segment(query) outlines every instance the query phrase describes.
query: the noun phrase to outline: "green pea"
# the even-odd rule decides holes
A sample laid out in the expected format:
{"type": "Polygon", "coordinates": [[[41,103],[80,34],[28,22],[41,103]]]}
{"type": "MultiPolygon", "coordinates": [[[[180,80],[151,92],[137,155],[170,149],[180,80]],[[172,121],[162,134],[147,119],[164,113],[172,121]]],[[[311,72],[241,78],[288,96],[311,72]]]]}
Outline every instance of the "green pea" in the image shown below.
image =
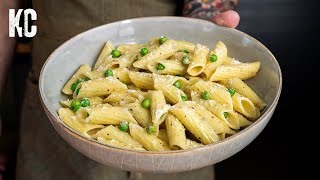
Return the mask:
{"type": "Polygon", "coordinates": [[[228,116],[228,112],[223,112],[224,117],[227,118],[228,116]]]}
{"type": "Polygon", "coordinates": [[[178,52],[190,53],[189,52],[188,50],[180,50],[178,52]]]}
{"type": "Polygon", "coordinates": [[[179,89],[181,89],[182,85],[182,83],[178,80],[174,82],[173,86],[174,86],[179,89]]]}
{"type": "Polygon", "coordinates": [[[163,36],[162,35],[159,39],[159,43],[162,44],[167,41],[167,37],[163,36]]]}
{"type": "Polygon", "coordinates": [[[76,105],[73,109],[74,113],[75,112],[81,107],[80,103],[79,105],[76,105]]]}
{"type": "Polygon", "coordinates": [[[90,78],[86,77],[84,78],[80,78],[75,81],[77,82],[74,82],[71,86],[71,90],[74,91],[75,91],[77,86],[78,86],[79,83],[86,81],[91,80],[90,78]]]}
{"type": "Polygon", "coordinates": [[[216,62],[218,58],[215,54],[211,54],[210,57],[210,61],[212,62],[216,62]]]}
{"type": "Polygon", "coordinates": [[[182,59],[182,64],[187,65],[191,64],[190,63],[190,59],[186,56],[185,55],[182,59]]]}
{"type": "Polygon", "coordinates": [[[156,70],[164,70],[165,68],[165,66],[163,64],[159,63],[158,63],[156,68],[158,69],[156,70]]]}
{"type": "Polygon", "coordinates": [[[233,88],[232,88],[228,89],[228,90],[231,96],[233,96],[236,92],[237,91],[233,88]]]}
{"type": "Polygon", "coordinates": [[[187,101],[187,97],[185,96],[181,96],[182,101],[187,101]]]}
{"type": "Polygon", "coordinates": [[[125,121],[121,121],[119,125],[119,129],[122,131],[127,132],[129,130],[129,126],[127,122],[125,121]]]}
{"type": "Polygon", "coordinates": [[[90,100],[86,98],[82,99],[80,103],[82,107],[85,107],[90,106],[90,100]]]}
{"type": "Polygon", "coordinates": [[[209,93],[207,92],[209,91],[205,91],[201,94],[201,98],[205,100],[209,100],[211,97],[209,93]]]}
{"type": "Polygon", "coordinates": [[[122,54],[119,50],[115,49],[113,50],[112,50],[111,54],[113,58],[117,58],[121,56],[122,54]]]}
{"type": "Polygon", "coordinates": [[[147,48],[143,48],[140,50],[140,54],[143,56],[146,56],[144,55],[148,54],[148,52],[149,52],[147,48]]]}
{"type": "Polygon", "coordinates": [[[81,88],[77,88],[79,89],[76,89],[76,95],[78,95],[80,91],[81,88]]]}
{"type": "Polygon", "coordinates": [[[113,71],[111,70],[106,70],[105,73],[105,77],[113,76],[113,71]]]}
{"type": "Polygon", "coordinates": [[[71,108],[73,108],[81,104],[80,103],[78,100],[73,100],[71,103],[71,108]]]}
{"type": "Polygon", "coordinates": [[[76,88],[79,83],[76,82],[71,85],[71,90],[74,91],[75,91],[76,88]]]}
{"type": "Polygon", "coordinates": [[[149,99],[145,99],[141,102],[141,106],[146,109],[149,109],[150,105],[150,100],[149,99]]]}
{"type": "Polygon", "coordinates": [[[146,130],[148,134],[154,134],[156,131],[156,127],[152,124],[148,126],[147,126],[146,130]]]}

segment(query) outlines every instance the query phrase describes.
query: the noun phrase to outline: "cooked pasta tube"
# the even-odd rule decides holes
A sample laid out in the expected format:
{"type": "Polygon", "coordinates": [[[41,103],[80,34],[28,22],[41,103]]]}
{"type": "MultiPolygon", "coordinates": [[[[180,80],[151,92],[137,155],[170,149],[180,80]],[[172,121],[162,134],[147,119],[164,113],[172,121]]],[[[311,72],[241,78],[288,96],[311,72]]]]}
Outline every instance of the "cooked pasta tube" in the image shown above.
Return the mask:
{"type": "Polygon", "coordinates": [[[141,144],[142,144],[145,149],[149,151],[161,151],[170,150],[170,148],[168,144],[164,141],[160,139],[156,136],[151,134],[148,134],[145,130],[145,129],[136,124],[132,123],[129,123],[130,135],[135,139],[141,144]]]}
{"type": "Polygon", "coordinates": [[[109,125],[99,131],[95,134],[92,137],[96,139],[99,137],[101,137],[107,140],[112,140],[112,139],[125,144],[134,146],[135,147],[142,147],[142,145],[137,141],[131,137],[129,133],[122,131],[118,128],[112,125],[109,125]]]}
{"type": "Polygon", "coordinates": [[[141,48],[145,47],[144,46],[143,44],[121,44],[116,48],[121,52],[139,52],[141,48]]]}
{"type": "Polygon", "coordinates": [[[207,125],[209,127],[214,130],[216,134],[226,133],[229,134],[234,134],[235,132],[231,130],[227,124],[216,116],[211,112],[207,110],[196,102],[190,101],[186,102],[184,104],[180,103],[181,104],[176,106],[181,107],[181,105],[187,106],[193,109],[202,117],[204,121],[207,125]]]}
{"type": "Polygon", "coordinates": [[[141,91],[140,89],[136,90],[132,88],[131,88],[129,89],[128,89],[127,93],[131,96],[139,100],[140,101],[142,101],[146,96],[147,98],[148,94],[149,93],[141,91]]]}
{"type": "Polygon", "coordinates": [[[233,110],[231,110],[222,105],[218,103],[214,100],[205,100],[201,99],[199,95],[193,91],[191,96],[193,101],[195,101],[201,105],[206,109],[211,112],[215,115],[221,120],[225,122],[230,128],[235,129],[239,129],[240,127],[240,125],[238,117],[233,110]]]}
{"type": "Polygon", "coordinates": [[[160,125],[164,120],[164,118],[160,118],[167,113],[170,107],[170,106],[166,104],[165,98],[162,92],[163,91],[150,91],[150,93],[149,95],[151,103],[150,104],[150,110],[153,124],[160,125]]]}
{"type": "Polygon", "coordinates": [[[189,139],[186,139],[186,148],[184,149],[190,149],[204,146],[204,145],[189,139]]]}
{"type": "Polygon", "coordinates": [[[129,111],[140,125],[143,127],[146,127],[152,123],[151,118],[152,120],[150,112],[148,109],[142,107],[140,102],[135,102],[133,103],[127,104],[126,106],[129,110],[129,111]]]}
{"type": "Polygon", "coordinates": [[[102,64],[105,59],[111,54],[112,50],[114,50],[114,48],[111,42],[109,41],[107,41],[107,42],[104,46],[102,50],[99,55],[98,59],[97,59],[93,68],[93,70],[95,70],[99,68],[102,64]]]}
{"type": "Polygon", "coordinates": [[[101,137],[98,137],[97,140],[102,143],[108,145],[120,148],[129,149],[141,151],[147,151],[143,148],[134,146],[119,142],[115,140],[107,140],[101,137]]]}
{"type": "Polygon", "coordinates": [[[169,113],[165,121],[167,133],[168,135],[170,147],[171,149],[178,148],[185,149],[187,148],[186,141],[187,137],[186,139],[185,129],[183,125],[175,116],[170,113],[169,113]]]}
{"type": "Polygon", "coordinates": [[[193,76],[197,76],[203,72],[205,68],[207,60],[207,56],[209,52],[208,46],[207,48],[206,46],[199,44],[198,43],[195,47],[193,56],[190,64],[188,67],[187,71],[189,75],[193,76]]]}
{"type": "Polygon", "coordinates": [[[236,93],[232,96],[232,100],[234,105],[235,112],[236,111],[240,113],[249,118],[254,119],[255,119],[260,116],[260,112],[249,99],[243,96],[238,93],[236,93]]]}
{"type": "Polygon", "coordinates": [[[240,127],[244,127],[248,126],[252,124],[253,123],[244,117],[239,113],[235,112],[239,120],[239,123],[240,127]]]}
{"type": "Polygon", "coordinates": [[[216,83],[212,82],[208,82],[201,80],[203,81],[199,81],[191,86],[191,89],[201,95],[206,92],[209,94],[209,99],[215,100],[221,104],[226,106],[228,109],[233,110],[233,106],[232,99],[229,92],[228,92],[226,88],[216,83]]]}
{"type": "Polygon", "coordinates": [[[166,142],[168,144],[169,144],[169,140],[168,135],[166,129],[159,129],[159,132],[157,137],[162,140],[166,142]]]}
{"type": "Polygon", "coordinates": [[[180,61],[174,60],[154,60],[156,61],[149,62],[147,66],[148,69],[152,72],[158,74],[163,74],[178,75],[182,75],[186,74],[186,66],[182,64],[181,59],[180,61]]]}
{"type": "Polygon", "coordinates": [[[165,99],[169,101],[170,103],[175,104],[180,102],[183,101],[183,97],[186,97],[186,94],[180,89],[178,89],[183,87],[182,86],[182,82],[179,80],[171,84],[167,82],[169,82],[165,76],[154,76],[154,86],[155,90],[158,90],[162,92],[165,97],[165,99]],[[174,86],[175,84],[179,84],[179,86],[180,87],[178,88],[174,86]]]}
{"type": "Polygon", "coordinates": [[[95,107],[95,108],[86,107],[84,108],[80,108],[76,113],[77,118],[82,121],[86,123],[95,124],[103,124],[118,125],[123,121],[137,123],[137,122],[126,108],[118,107],[105,107],[99,108],[95,107]]]}
{"type": "Polygon", "coordinates": [[[217,81],[226,80],[232,78],[239,78],[243,80],[245,80],[251,78],[256,75],[256,74],[260,67],[260,62],[253,62],[249,63],[244,63],[228,65],[220,65],[212,75],[209,80],[212,81],[217,81]]]}
{"type": "Polygon", "coordinates": [[[196,112],[196,110],[188,106],[186,102],[181,102],[171,108],[170,107],[170,112],[174,114],[183,124],[196,138],[204,144],[208,144],[216,142],[220,140],[220,138],[212,128],[209,123],[207,119],[201,117],[201,115],[196,112]]]}
{"type": "Polygon", "coordinates": [[[178,49],[181,50],[186,50],[192,53],[193,53],[194,49],[195,49],[195,45],[193,43],[185,41],[175,40],[177,44],[178,49]]]}
{"type": "Polygon", "coordinates": [[[262,109],[266,106],[266,104],[251,88],[244,82],[241,79],[237,78],[231,78],[233,79],[224,80],[220,82],[228,88],[234,88],[237,93],[241,94],[251,100],[254,104],[257,107],[261,110],[262,109]]]}
{"type": "MultiPolygon", "coordinates": [[[[103,99],[99,97],[93,97],[89,98],[85,98],[89,100],[91,108],[92,107],[93,107],[102,103],[103,101],[103,99]]],[[[69,100],[60,101],[60,104],[64,107],[66,107],[71,108],[71,104],[73,100],[67,99],[69,100]]]]}
{"type": "Polygon", "coordinates": [[[154,89],[153,78],[152,74],[148,73],[139,72],[129,71],[128,73],[129,77],[133,84],[142,89],[150,89],[150,90],[154,89]]]}
{"type": "Polygon", "coordinates": [[[78,132],[86,137],[90,137],[97,131],[103,128],[104,127],[103,125],[89,124],[84,123],[78,120],[76,116],[73,111],[68,108],[61,108],[58,110],[58,114],[59,116],[65,124],[67,124],[69,127],[78,132]]]}
{"type": "Polygon", "coordinates": [[[91,68],[86,64],[82,65],[81,65],[79,69],[76,72],[68,81],[63,88],[62,91],[64,94],[71,95],[73,94],[72,85],[77,82],[78,79],[81,78],[85,78],[87,73],[91,71],[91,68]]]}
{"type": "Polygon", "coordinates": [[[147,65],[149,62],[161,59],[166,59],[171,56],[178,50],[175,41],[171,40],[167,40],[167,41],[158,47],[157,47],[149,53],[144,56],[143,55],[140,59],[133,63],[133,66],[137,68],[143,69],[147,69],[147,65]]]}
{"type": "Polygon", "coordinates": [[[114,92],[126,92],[127,90],[127,86],[115,78],[111,77],[107,77],[105,78],[104,78],[93,80],[86,81],[79,84],[73,95],[73,99],[78,99],[86,97],[86,98],[99,96],[103,96],[108,95],[114,92]]]}
{"type": "Polygon", "coordinates": [[[204,70],[202,75],[204,79],[209,79],[214,72],[217,68],[218,67],[224,62],[227,56],[227,48],[223,42],[219,41],[216,46],[213,52],[209,53],[208,59],[207,61],[207,65],[205,69],[204,70]]]}
{"type": "Polygon", "coordinates": [[[102,101],[104,102],[111,103],[123,101],[125,100],[128,103],[132,103],[136,101],[136,98],[132,97],[129,93],[125,92],[121,93],[115,92],[111,94],[108,97],[102,101]]]}

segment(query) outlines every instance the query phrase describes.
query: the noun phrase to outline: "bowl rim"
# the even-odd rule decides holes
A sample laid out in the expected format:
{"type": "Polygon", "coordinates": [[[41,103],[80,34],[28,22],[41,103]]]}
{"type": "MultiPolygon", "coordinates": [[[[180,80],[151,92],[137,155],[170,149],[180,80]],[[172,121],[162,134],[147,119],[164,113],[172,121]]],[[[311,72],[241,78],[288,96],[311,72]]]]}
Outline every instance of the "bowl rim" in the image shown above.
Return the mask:
{"type": "Polygon", "coordinates": [[[202,150],[216,147],[216,146],[225,142],[233,139],[238,136],[240,136],[251,129],[255,128],[258,123],[259,125],[264,118],[276,107],[281,93],[282,87],[282,74],[280,66],[277,60],[270,50],[264,45],[259,41],[253,37],[239,30],[220,26],[215,24],[210,21],[199,19],[186,17],[172,16],[152,16],[148,17],[143,17],[127,19],[105,24],[89,29],[78,34],[70,38],[57,47],[48,57],[45,62],[42,66],[40,73],[39,80],[39,88],[38,92],[40,97],[41,103],[48,117],[50,115],[63,129],[66,132],[70,135],[74,136],[82,141],[86,141],[91,144],[98,145],[104,148],[111,150],[119,150],[125,153],[137,153],[146,155],[149,154],[153,155],[156,154],[181,154],[189,152],[196,150],[202,150]],[[199,147],[184,150],[168,151],[145,151],[126,149],[104,144],[98,141],[88,137],[86,137],[72,129],[60,120],[60,122],[56,117],[55,119],[54,113],[50,111],[44,97],[44,83],[43,81],[44,71],[48,68],[47,65],[51,58],[57,51],[61,49],[66,45],[71,43],[80,37],[84,36],[88,31],[92,31],[97,30],[105,26],[123,23],[130,21],[133,22],[138,21],[149,20],[152,19],[156,19],[173,20],[195,22],[199,22],[205,24],[209,24],[214,27],[224,29],[224,30],[240,34],[245,37],[254,42],[256,46],[266,51],[272,58],[273,63],[276,65],[279,76],[279,86],[274,100],[262,115],[254,122],[246,128],[235,134],[217,142],[206,145],[199,147]]]}

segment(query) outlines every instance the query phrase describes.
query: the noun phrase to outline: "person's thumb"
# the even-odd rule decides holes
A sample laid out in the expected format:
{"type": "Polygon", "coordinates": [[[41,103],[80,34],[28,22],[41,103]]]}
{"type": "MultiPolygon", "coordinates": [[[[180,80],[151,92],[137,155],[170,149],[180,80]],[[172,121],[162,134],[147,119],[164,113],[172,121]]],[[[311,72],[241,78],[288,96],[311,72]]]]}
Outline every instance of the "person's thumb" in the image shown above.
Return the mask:
{"type": "Polygon", "coordinates": [[[236,11],[230,10],[223,12],[213,17],[212,21],[219,25],[231,28],[235,28],[239,24],[240,18],[239,14],[236,11]]]}

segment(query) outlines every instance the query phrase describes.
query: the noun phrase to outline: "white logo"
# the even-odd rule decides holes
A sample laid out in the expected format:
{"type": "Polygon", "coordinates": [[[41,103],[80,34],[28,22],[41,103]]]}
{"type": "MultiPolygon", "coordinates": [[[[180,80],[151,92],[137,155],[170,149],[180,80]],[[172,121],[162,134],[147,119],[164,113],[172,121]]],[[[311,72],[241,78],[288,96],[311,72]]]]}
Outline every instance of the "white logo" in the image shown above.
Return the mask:
{"type": "Polygon", "coordinates": [[[29,23],[28,19],[28,15],[31,15],[31,20],[37,20],[37,15],[36,11],[32,9],[28,9],[24,10],[22,9],[18,9],[17,13],[15,15],[15,9],[9,9],[9,37],[15,37],[15,30],[17,30],[17,33],[19,37],[22,37],[23,35],[26,37],[33,37],[36,35],[37,31],[37,26],[33,25],[32,24],[31,29],[32,30],[28,31],[29,23]],[[23,28],[19,26],[20,17],[23,11],[24,15],[24,28],[23,28]],[[24,30],[23,33],[22,35],[22,30],[24,30]]]}

